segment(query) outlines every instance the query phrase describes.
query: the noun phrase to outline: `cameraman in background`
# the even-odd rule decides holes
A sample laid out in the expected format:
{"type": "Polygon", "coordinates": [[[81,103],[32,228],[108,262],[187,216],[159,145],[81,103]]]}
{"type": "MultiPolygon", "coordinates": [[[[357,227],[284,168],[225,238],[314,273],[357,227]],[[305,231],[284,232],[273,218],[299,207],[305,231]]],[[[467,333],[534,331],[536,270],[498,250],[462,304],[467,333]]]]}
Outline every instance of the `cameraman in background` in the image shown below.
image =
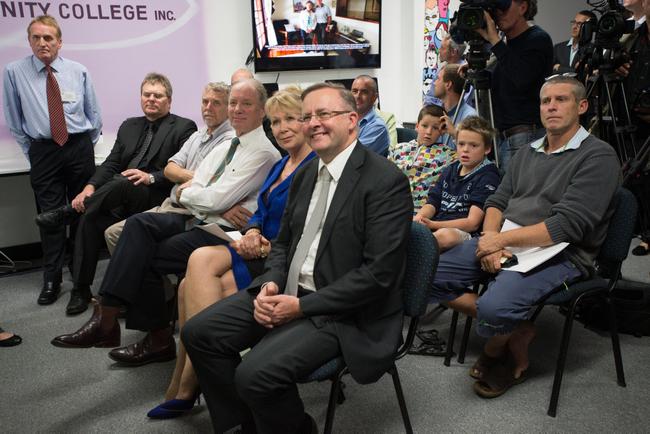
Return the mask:
{"type": "MultiPolygon", "coordinates": [[[[624,49],[630,54],[630,61],[616,71],[625,77],[624,82],[633,125],[637,127],[635,140],[638,150],[644,144],[650,135],[650,35],[647,18],[650,17],[650,0],[642,0],[642,6],[646,19],[624,43],[624,49]]],[[[644,169],[630,186],[634,191],[640,204],[641,212],[640,227],[641,241],[640,245],[634,248],[632,254],[639,256],[649,255],[650,251],[650,173],[647,160],[644,169]]]]}
{"type": "Polygon", "coordinates": [[[510,159],[519,148],[543,136],[544,132],[539,115],[539,92],[545,78],[552,74],[553,60],[553,45],[551,37],[541,27],[527,23],[537,14],[537,0],[513,0],[507,9],[494,8],[494,20],[488,12],[484,12],[486,24],[485,28],[474,31],[491,44],[491,51],[496,57],[496,65],[492,66],[491,87],[495,124],[499,132],[498,156],[500,169],[505,171],[510,159]],[[499,31],[503,33],[505,39],[500,38],[499,31]]]}

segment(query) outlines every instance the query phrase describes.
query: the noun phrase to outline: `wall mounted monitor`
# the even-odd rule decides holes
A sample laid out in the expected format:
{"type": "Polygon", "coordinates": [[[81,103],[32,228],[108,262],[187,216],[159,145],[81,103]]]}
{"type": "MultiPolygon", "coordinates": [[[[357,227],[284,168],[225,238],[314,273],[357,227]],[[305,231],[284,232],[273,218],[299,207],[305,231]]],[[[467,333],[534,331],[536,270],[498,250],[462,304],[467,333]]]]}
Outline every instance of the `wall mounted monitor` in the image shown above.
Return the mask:
{"type": "Polygon", "coordinates": [[[252,0],[252,21],[254,41],[255,72],[321,69],[357,68],[377,68],[381,66],[380,58],[381,46],[381,0],[252,0]]]}

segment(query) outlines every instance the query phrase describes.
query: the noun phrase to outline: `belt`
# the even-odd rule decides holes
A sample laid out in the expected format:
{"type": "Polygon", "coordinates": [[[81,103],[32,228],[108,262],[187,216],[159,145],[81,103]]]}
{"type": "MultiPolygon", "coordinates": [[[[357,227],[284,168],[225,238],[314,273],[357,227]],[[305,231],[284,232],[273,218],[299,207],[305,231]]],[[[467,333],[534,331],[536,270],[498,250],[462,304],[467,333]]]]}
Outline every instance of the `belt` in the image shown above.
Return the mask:
{"type": "MultiPolygon", "coordinates": [[[[88,135],[89,135],[89,132],[81,132],[83,133],[68,134],[68,140],[64,145],[83,136],[88,135]]],[[[30,141],[32,144],[53,143],[54,141],[50,138],[45,138],[35,139],[30,137],[30,141]]]]}
{"type": "Polygon", "coordinates": [[[520,124],[522,125],[517,125],[507,129],[501,132],[503,137],[507,138],[520,133],[535,131],[539,127],[534,124],[520,124]]]}

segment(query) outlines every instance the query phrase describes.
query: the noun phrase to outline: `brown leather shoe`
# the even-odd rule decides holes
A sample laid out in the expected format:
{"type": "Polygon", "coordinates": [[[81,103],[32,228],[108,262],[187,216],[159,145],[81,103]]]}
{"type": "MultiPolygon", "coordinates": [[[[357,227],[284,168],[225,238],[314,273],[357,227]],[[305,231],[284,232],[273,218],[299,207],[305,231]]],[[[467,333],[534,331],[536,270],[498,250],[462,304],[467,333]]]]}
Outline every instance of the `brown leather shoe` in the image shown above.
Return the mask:
{"type": "Polygon", "coordinates": [[[148,333],[142,340],[133,344],[123,347],[113,349],[109,353],[109,357],[113,360],[127,366],[141,366],[149,363],[170,361],[176,357],[176,343],[171,335],[166,344],[161,347],[154,347],[150,334],[148,333]]]}
{"type": "Polygon", "coordinates": [[[102,307],[99,303],[94,303],[94,308],[93,315],[80,329],[71,334],[66,334],[55,337],[51,342],[54,346],[69,348],[87,348],[92,347],[109,348],[113,348],[120,345],[120,327],[119,322],[115,321],[109,332],[103,332],[101,327],[102,319],[102,307]]]}

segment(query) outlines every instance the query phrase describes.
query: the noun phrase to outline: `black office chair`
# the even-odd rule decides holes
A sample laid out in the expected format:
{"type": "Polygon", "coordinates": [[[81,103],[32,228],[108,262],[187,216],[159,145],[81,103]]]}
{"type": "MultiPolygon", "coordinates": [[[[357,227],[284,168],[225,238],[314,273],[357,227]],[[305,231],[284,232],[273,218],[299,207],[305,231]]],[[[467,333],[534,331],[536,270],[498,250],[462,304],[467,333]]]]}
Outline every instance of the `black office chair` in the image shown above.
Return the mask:
{"type": "MultiPolygon", "coordinates": [[[[448,367],[450,366],[451,360],[454,354],[453,350],[457,325],[460,313],[454,310],[453,312],[447,339],[445,358],[443,364],[448,367]]],[[[469,336],[471,332],[471,327],[474,319],[470,316],[466,316],[464,329],[458,354],[457,361],[462,364],[464,363],[469,336]]],[[[479,295],[483,293],[487,287],[488,279],[475,283],[471,291],[478,293],[479,295]]]]}
{"type": "Polygon", "coordinates": [[[597,259],[598,271],[595,277],[577,282],[566,288],[562,286],[538,301],[538,306],[532,317],[533,322],[537,317],[545,305],[561,306],[567,309],[561,342],[557,360],[552,391],[547,414],[552,417],[556,416],[560,389],[567,356],[569,342],[576,309],[584,299],[596,296],[604,297],[609,305],[609,326],[617,377],[617,384],[622,387],[626,387],[616,320],[615,306],[610,296],[621,274],[621,266],[628,254],[634,229],[637,212],[637,203],[633,194],[622,187],[617,190],[613,200],[615,211],[610,221],[606,238],[601,248],[597,259]]]}
{"type": "MultiPolygon", "coordinates": [[[[411,229],[407,257],[407,267],[403,284],[404,315],[410,318],[409,328],[404,342],[397,351],[395,355],[395,360],[402,358],[413,343],[420,316],[424,314],[429,300],[430,290],[438,261],[439,252],[437,243],[430,230],[423,225],[413,222],[411,229]]],[[[337,357],[321,367],[306,378],[301,383],[332,380],[331,386],[324,433],[328,434],[332,432],[334,417],[337,403],[341,403],[344,399],[341,389],[343,376],[349,372],[342,357],[337,357]]],[[[396,366],[394,363],[387,372],[392,376],[393,382],[404,424],[407,433],[413,433],[396,366]]]]}
{"type": "Polygon", "coordinates": [[[417,138],[417,131],[413,129],[406,128],[402,128],[398,127],[397,129],[396,127],[397,133],[397,139],[398,143],[403,143],[408,142],[417,138]]]}

